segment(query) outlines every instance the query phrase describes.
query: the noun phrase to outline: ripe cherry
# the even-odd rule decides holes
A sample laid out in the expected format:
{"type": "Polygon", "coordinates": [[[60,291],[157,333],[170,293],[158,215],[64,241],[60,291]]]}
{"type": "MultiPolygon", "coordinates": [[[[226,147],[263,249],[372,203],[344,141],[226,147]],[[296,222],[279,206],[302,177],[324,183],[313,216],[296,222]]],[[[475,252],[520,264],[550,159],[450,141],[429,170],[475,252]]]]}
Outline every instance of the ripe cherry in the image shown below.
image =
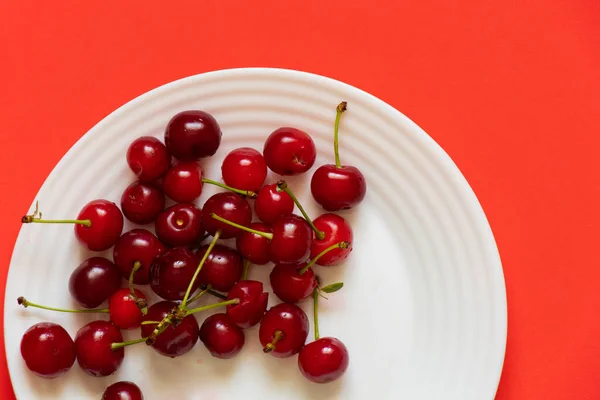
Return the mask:
{"type": "Polygon", "coordinates": [[[42,378],[51,379],[59,377],[68,371],[74,363],[76,357],[75,346],[72,339],[65,329],[61,326],[53,323],[43,322],[31,326],[23,335],[20,346],[21,355],[25,362],[27,368],[42,378]]]}
{"type": "Polygon", "coordinates": [[[262,154],[256,150],[248,147],[243,147],[231,151],[224,159],[221,169],[224,182],[228,185],[238,189],[256,191],[263,185],[267,175],[267,166],[262,154]]]}
{"type": "Polygon", "coordinates": [[[193,201],[200,197],[203,188],[203,184],[202,180],[204,171],[196,161],[189,161],[187,162],[179,162],[173,165],[167,172],[164,177],[163,186],[166,195],[175,201],[181,203],[188,203],[193,201]]]}
{"type": "Polygon", "coordinates": [[[342,166],[339,155],[338,142],[339,123],[341,115],[346,109],[346,102],[342,102],[337,108],[334,132],[334,142],[335,164],[327,164],[320,167],[316,170],[311,179],[311,191],[314,198],[326,211],[335,211],[352,208],[361,202],[364,198],[367,190],[365,177],[355,166],[342,166]]]}
{"type": "Polygon", "coordinates": [[[294,203],[291,197],[286,192],[279,190],[277,184],[270,184],[262,187],[259,191],[255,200],[254,207],[257,217],[266,224],[272,224],[281,216],[292,214],[294,209],[294,203]]]}
{"type": "Polygon", "coordinates": [[[121,208],[125,217],[130,221],[142,225],[153,222],[165,207],[165,197],[161,189],[153,184],[140,182],[133,183],[126,188],[121,198],[121,208]]]}
{"type": "Polygon", "coordinates": [[[274,131],[266,140],[263,151],[264,156],[267,166],[274,172],[280,175],[296,175],[301,174],[309,170],[314,164],[316,157],[316,147],[311,137],[307,133],[295,128],[283,127],[274,131]]]}
{"type": "Polygon", "coordinates": [[[313,239],[311,249],[311,258],[316,258],[319,254],[335,244],[341,242],[347,242],[350,244],[345,248],[337,248],[326,253],[318,259],[317,264],[324,266],[332,266],[337,265],[347,258],[352,250],[353,238],[353,232],[349,223],[342,217],[336,214],[326,213],[312,221],[317,230],[324,233],[321,240],[316,233],[313,233],[313,239]]]}
{"type": "Polygon", "coordinates": [[[175,204],[162,212],[155,221],[155,230],[160,241],[169,246],[194,246],[200,242],[204,234],[204,228],[202,220],[202,210],[193,204],[175,204]]]}
{"type": "Polygon", "coordinates": [[[265,314],[261,322],[259,332],[259,338],[263,347],[263,351],[279,358],[286,358],[298,353],[304,345],[309,332],[309,321],[307,316],[303,310],[295,305],[287,303],[281,303],[269,309],[265,314]]]}
{"type": "Polygon", "coordinates": [[[71,274],[69,280],[69,291],[71,295],[81,307],[90,308],[94,308],[99,306],[121,287],[122,277],[118,267],[106,258],[98,257],[91,257],[82,262],[71,274]]]}
{"type": "Polygon", "coordinates": [[[169,167],[171,161],[171,157],[168,152],[166,147],[161,141],[154,137],[144,136],[133,141],[129,147],[127,153],[127,162],[130,168],[141,182],[151,182],[163,176],[169,167]]]}
{"type": "Polygon", "coordinates": [[[264,292],[262,282],[250,280],[244,280],[236,283],[229,292],[227,298],[229,300],[236,299],[240,300],[239,304],[228,305],[226,313],[229,318],[238,326],[244,329],[252,327],[260,322],[266,310],[268,303],[268,292],[264,292]]]}
{"type": "Polygon", "coordinates": [[[245,336],[243,330],[236,325],[225,313],[218,313],[206,318],[200,329],[199,335],[200,339],[209,351],[213,357],[224,359],[230,359],[237,355],[241,350],[245,342],[245,336]]]}
{"type": "Polygon", "coordinates": [[[165,143],[167,148],[174,157],[181,161],[194,161],[214,155],[220,145],[222,134],[220,127],[218,123],[213,116],[206,112],[198,110],[188,110],[176,114],[168,123],[165,133],[165,143]]]}
{"type": "MultiPolygon", "coordinates": [[[[167,300],[182,300],[185,294],[189,284],[199,264],[199,258],[189,249],[182,247],[177,247],[166,251],[154,259],[150,268],[150,285],[153,291],[159,296],[167,300]]],[[[200,283],[197,279],[192,288],[194,292],[198,287],[200,283]]]]}
{"type": "MultiPolygon", "coordinates": [[[[269,250],[270,240],[258,234],[250,232],[244,231],[236,238],[236,248],[244,258],[254,264],[261,265],[267,264],[270,260],[269,250]]],[[[249,224],[249,228],[253,230],[268,233],[272,233],[271,226],[257,222],[249,224]]]]}
{"type": "Polygon", "coordinates": [[[325,337],[314,341],[308,344],[299,352],[298,363],[300,370],[305,377],[309,380],[316,383],[326,383],[331,382],[341,377],[347,369],[349,364],[349,354],[345,345],[338,339],[329,337],[325,337]]]}
{"type": "MultiPolygon", "coordinates": [[[[209,285],[215,290],[223,292],[229,292],[235,283],[240,280],[243,270],[243,262],[241,254],[234,250],[226,246],[217,244],[212,249],[206,259],[198,276],[198,280],[200,284],[209,285]]],[[[204,245],[196,252],[197,258],[201,260],[209,248],[209,245],[204,245]]]]}
{"type": "MultiPolygon", "coordinates": [[[[154,349],[160,354],[172,358],[183,355],[192,349],[196,343],[199,337],[199,329],[197,320],[192,314],[182,318],[176,326],[169,324],[164,331],[155,337],[151,344],[154,349]]],[[[168,301],[162,301],[152,305],[148,310],[148,313],[144,316],[141,328],[141,334],[143,338],[149,338],[157,328],[157,324],[144,324],[151,321],[159,322],[164,320],[174,309],[178,307],[176,303],[168,301]]]]}
{"type": "Polygon", "coordinates": [[[124,358],[124,349],[120,347],[113,350],[113,344],[119,343],[123,343],[123,337],[119,329],[111,323],[106,321],[97,320],[89,323],[81,328],[77,333],[75,339],[75,346],[78,364],[88,375],[99,377],[108,376],[114,373],[120,366],[124,358]]]}
{"type": "Polygon", "coordinates": [[[134,289],[135,297],[130,293],[130,288],[122,288],[112,295],[109,301],[109,313],[111,322],[120,329],[124,329],[126,330],[138,328],[140,326],[143,316],[141,309],[137,306],[139,298],[146,302],[146,296],[139,289],[134,289]]]}
{"type": "Polygon", "coordinates": [[[121,273],[124,278],[128,279],[134,267],[138,267],[132,281],[136,284],[148,284],[150,280],[149,271],[151,263],[156,257],[164,252],[165,248],[158,238],[149,231],[144,229],[134,229],[123,234],[113,248],[113,258],[121,273]]]}
{"type": "Polygon", "coordinates": [[[235,227],[214,219],[211,215],[215,214],[220,217],[240,225],[245,226],[251,225],[252,211],[250,206],[246,200],[239,194],[228,192],[221,192],[210,197],[204,204],[202,220],[207,233],[213,236],[220,230],[220,239],[227,239],[236,237],[241,234],[241,231],[235,227]]]}
{"type": "Polygon", "coordinates": [[[101,400],[143,400],[143,396],[141,391],[139,387],[132,382],[126,381],[121,381],[113,384],[107,387],[103,395],[101,400]]]}

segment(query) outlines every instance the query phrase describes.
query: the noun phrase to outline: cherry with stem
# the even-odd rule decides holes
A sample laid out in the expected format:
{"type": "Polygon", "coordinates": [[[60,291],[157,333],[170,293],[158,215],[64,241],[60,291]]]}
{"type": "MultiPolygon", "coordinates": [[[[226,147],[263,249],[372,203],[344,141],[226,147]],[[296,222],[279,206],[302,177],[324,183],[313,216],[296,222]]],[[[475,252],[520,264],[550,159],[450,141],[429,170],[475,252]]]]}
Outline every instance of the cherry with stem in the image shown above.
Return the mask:
{"type": "Polygon", "coordinates": [[[277,181],[277,190],[282,191],[289,195],[302,214],[304,218],[310,226],[319,240],[323,240],[325,237],[325,233],[319,230],[314,224],[311,218],[310,218],[297,198],[284,180],[277,181]]]}

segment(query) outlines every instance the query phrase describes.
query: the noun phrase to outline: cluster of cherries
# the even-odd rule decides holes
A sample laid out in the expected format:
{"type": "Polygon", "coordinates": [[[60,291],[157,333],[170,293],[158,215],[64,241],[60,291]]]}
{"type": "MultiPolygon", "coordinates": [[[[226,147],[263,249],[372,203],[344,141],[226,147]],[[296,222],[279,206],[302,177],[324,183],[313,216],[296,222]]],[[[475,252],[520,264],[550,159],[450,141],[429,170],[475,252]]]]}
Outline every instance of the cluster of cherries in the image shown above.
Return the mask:
{"type": "MultiPolygon", "coordinates": [[[[301,130],[286,127],[275,130],[267,139],[262,152],[246,147],[235,149],[226,156],[222,165],[222,183],[205,178],[199,160],[214,155],[221,144],[222,132],[215,118],[203,111],[185,111],[174,116],[168,123],[163,142],[150,136],[137,138],[127,150],[127,163],[138,179],[123,191],[120,207],[105,199],[94,200],[85,205],[75,220],[45,220],[37,210],[21,219],[23,223],[74,223],[75,235],[82,245],[95,252],[113,249],[113,261],[97,256],[84,260],[72,273],[69,280],[69,292],[82,309],[68,310],[34,304],[21,296],[18,300],[19,305],[66,312],[108,313],[109,320],[95,320],[79,329],[74,340],[62,326],[47,322],[35,324],[25,332],[21,344],[21,354],[28,368],[43,378],[55,378],[69,370],[75,362],[90,376],[109,376],[118,369],[124,358],[125,347],[143,342],[165,357],[177,357],[189,352],[199,339],[215,358],[228,359],[237,355],[245,344],[244,330],[259,324],[259,336],[264,352],[276,357],[285,358],[298,354],[299,369],[310,382],[325,383],[337,379],[346,371],[349,361],[348,350],[339,339],[318,336],[318,297],[342,289],[342,282],[322,286],[313,269],[315,265],[328,267],[340,264],[352,251],[353,235],[350,224],[334,211],[349,209],[362,201],[366,193],[365,178],[356,167],[341,165],[338,150],[339,119],[347,107],[344,101],[337,108],[334,130],[335,164],[324,165],[315,170],[311,182],[311,191],[314,198],[327,212],[312,221],[284,180],[265,185],[268,168],[282,176],[303,174],[313,167],[317,151],[312,138],[301,130]],[[248,279],[249,265],[275,264],[269,277],[273,292],[282,302],[267,310],[269,293],[264,291],[262,282],[248,279]],[[315,340],[306,344],[309,328],[308,316],[295,304],[313,298],[315,340]],[[201,209],[194,203],[201,195],[205,183],[226,189],[210,197],[201,209]],[[144,292],[133,285],[146,285],[163,300],[150,305],[144,292]],[[223,306],[224,312],[211,315],[199,326],[196,313],[223,306]],[[219,299],[216,303],[194,308],[191,304],[207,293],[219,299]],[[123,233],[124,218],[138,225],[154,224],[155,235],[149,229],[137,228],[123,233]],[[120,330],[141,329],[140,339],[125,342],[120,330]],[[236,250],[219,243],[219,239],[236,239],[236,250]],[[166,196],[175,201],[175,205],[165,208],[166,196]],[[253,200],[256,223],[249,200],[253,200]],[[211,243],[200,245],[210,235],[211,243]],[[121,288],[124,277],[130,285],[121,288]],[[296,205],[303,216],[293,213],[296,205]],[[106,300],[109,308],[99,308],[106,300]]],[[[141,391],[134,383],[122,381],[107,387],[103,399],[142,399],[141,391]]]]}

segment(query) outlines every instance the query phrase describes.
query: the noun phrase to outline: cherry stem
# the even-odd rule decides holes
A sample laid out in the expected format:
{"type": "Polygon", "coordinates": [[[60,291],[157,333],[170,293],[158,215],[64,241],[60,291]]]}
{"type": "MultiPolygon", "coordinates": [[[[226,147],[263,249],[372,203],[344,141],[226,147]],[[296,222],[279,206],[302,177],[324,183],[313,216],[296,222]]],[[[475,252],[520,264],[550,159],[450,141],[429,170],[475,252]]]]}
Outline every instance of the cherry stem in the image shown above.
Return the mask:
{"type": "Polygon", "coordinates": [[[139,338],[141,339],[137,339],[129,341],[117,343],[112,343],[111,346],[111,350],[114,351],[124,347],[144,342],[146,341],[146,338],[139,338]]]}
{"type": "Polygon", "coordinates": [[[142,320],[141,325],[156,325],[160,324],[160,321],[143,321],[142,320]]]}
{"type": "Polygon", "coordinates": [[[235,304],[239,304],[240,300],[237,298],[225,301],[204,306],[188,310],[185,314],[185,316],[204,311],[219,307],[224,306],[235,304]]]}
{"type": "Polygon", "coordinates": [[[296,197],[287,184],[284,180],[277,181],[277,190],[282,191],[288,194],[291,198],[302,214],[304,218],[308,223],[316,235],[319,240],[323,240],[325,237],[325,233],[317,229],[308,215],[296,197]]]}
{"type": "Polygon", "coordinates": [[[299,274],[302,275],[310,268],[323,256],[329,252],[336,249],[347,249],[350,245],[350,243],[346,241],[342,241],[342,242],[337,243],[327,248],[320,253],[307,264],[306,266],[299,270],[299,274]]]}
{"type": "Polygon", "coordinates": [[[264,232],[252,229],[247,227],[228,220],[219,216],[215,213],[211,213],[211,216],[215,219],[221,222],[226,224],[248,232],[256,234],[265,238],[269,240],[272,240],[273,236],[273,234],[268,232],[264,232]]]}
{"type": "MultiPolygon", "coordinates": [[[[168,327],[172,324],[175,317],[175,310],[171,310],[163,319],[163,320],[159,322],[153,331],[149,336],[145,338],[145,342],[148,346],[154,344],[156,337],[163,333],[168,327]]],[[[174,307],[177,309],[177,306],[174,307]]]]}
{"type": "Polygon", "coordinates": [[[23,306],[24,308],[31,307],[43,309],[47,310],[60,312],[77,313],[108,313],[110,309],[104,308],[106,309],[90,309],[74,310],[58,308],[45,306],[30,302],[21,295],[17,300],[18,304],[23,306]]]}
{"type": "Polygon", "coordinates": [[[207,285],[205,289],[202,290],[193,297],[188,301],[188,304],[192,303],[197,300],[205,294],[211,290],[211,285],[207,285]]]}
{"type": "Polygon", "coordinates": [[[337,168],[341,168],[341,163],[339,155],[339,125],[342,113],[347,110],[347,102],[343,101],[337,106],[336,111],[336,117],[334,127],[334,147],[335,163],[337,168]]]}
{"type": "Polygon", "coordinates": [[[55,224],[78,224],[83,225],[87,227],[91,227],[91,222],[89,219],[83,220],[45,220],[37,218],[33,215],[27,215],[23,216],[21,222],[24,223],[32,223],[55,224]]]}
{"type": "Polygon", "coordinates": [[[200,179],[204,183],[206,183],[217,186],[230,191],[246,196],[250,198],[256,198],[258,194],[254,192],[249,190],[243,190],[237,189],[216,181],[210,179],[204,178],[200,179]]]}
{"type": "Polygon", "coordinates": [[[223,295],[223,294],[216,291],[207,287],[210,285],[201,285],[200,287],[202,290],[207,289],[207,292],[213,296],[214,296],[220,299],[225,300],[227,299],[227,296],[223,295]]]}
{"type": "Polygon", "coordinates": [[[139,269],[143,265],[138,261],[136,261],[129,276],[129,285],[130,295],[133,300],[135,300],[137,306],[141,311],[143,315],[147,315],[147,303],[145,299],[140,298],[136,295],[135,290],[133,284],[133,279],[135,274],[139,269]]]}
{"type": "Polygon", "coordinates": [[[313,307],[314,329],[314,333],[315,341],[319,339],[320,338],[318,320],[318,311],[319,293],[319,289],[317,286],[313,292],[313,307]]]}
{"type": "Polygon", "coordinates": [[[192,290],[192,288],[200,272],[210,253],[216,244],[221,234],[221,230],[217,230],[209,246],[199,264],[191,280],[181,304],[179,309],[185,309],[187,302],[192,290]]]}
{"type": "Polygon", "coordinates": [[[241,279],[242,280],[247,280],[248,274],[249,272],[250,262],[248,259],[244,259],[243,266],[243,273],[241,279]]]}
{"type": "Polygon", "coordinates": [[[268,353],[274,350],[275,349],[275,345],[282,339],[283,339],[285,335],[281,330],[277,330],[274,335],[274,336],[273,340],[264,347],[263,350],[264,353],[268,353]]]}

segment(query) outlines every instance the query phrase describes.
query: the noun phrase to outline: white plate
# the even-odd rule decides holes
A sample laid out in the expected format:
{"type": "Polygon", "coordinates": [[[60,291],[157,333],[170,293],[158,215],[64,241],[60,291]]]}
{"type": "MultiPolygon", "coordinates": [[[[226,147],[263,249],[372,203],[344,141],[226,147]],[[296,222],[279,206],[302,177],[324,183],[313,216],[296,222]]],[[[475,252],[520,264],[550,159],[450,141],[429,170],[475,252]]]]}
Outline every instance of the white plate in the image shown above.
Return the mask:
{"type": "MultiPolygon", "coordinates": [[[[363,399],[492,399],[495,395],[504,357],[507,323],[505,289],[500,259],[490,227],[473,191],[450,158],[425,132],[398,111],[369,94],[337,81],[306,73],[273,69],[235,69],[208,73],[183,79],[152,90],[113,112],[78,141],[53,170],[36,197],[46,218],[74,217],[85,203],[98,197],[118,201],[124,188],[135,178],[126,166],[125,151],[132,140],[146,134],[161,138],[169,117],[182,110],[198,108],[212,113],[223,127],[223,142],[216,156],[204,163],[208,177],[220,179],[220,164],[226,152],[241,145],[261,149],[267,134],[281,126],[293,126],[311,133],[318,148],[316,166],[333,161],[332,128],[336,105],[342,100],[348,101],[348,110],[341,119],[341,162],[359,167],[367,178],[368,192],[365,201],[355,210],[345,213],[355,231],[355,249],[343,267],[317,270],[325,282],[344,280],[346,287],[321,303],[320,334],[339,337],[350,349],[350,367],[342,380],[325,386],[307,383],[298,370],[296,358],[280,360],[261,353],[256,327],[248,331],[246,345],[239,357],[226,361],[213,359],[200,342],[193,351],[178,359],[165,359],[143,344],[126,349],[125,361],[115,375],[103,379],[88,377],[75,365],[65,376],[49,382],[29,373],[20,357],[19,344],[25,329],[41,320],[60,323],[74,336],[78,328],[95,317],[18,308],[15,300],[20,294],[35,302],[64,307],[75,306],[67,291],[69,273],[88,255],[77,243],[71,226],[23,225],[15,246],[8,277],[5,308],[5,336],[8,364],[15,393],[19,399],[98,399],[104,388],[116,380],[132,380],[142,388],[146,399],[363,399]]],[[[313,217],[320,212],[307,189],[312,171],[304,176],[289,180],[313,217]]],[[[269,267],[255,267],[250,276],[267,281],[269,267]]],[[[205,190],[200,200],[201,205],[214,190],[205,190]]],[[[302,305],[312,319],[311,302],[302,305]]],[[[134,338],[140,331],[128,332],[126,338],[134,338]]]]}

